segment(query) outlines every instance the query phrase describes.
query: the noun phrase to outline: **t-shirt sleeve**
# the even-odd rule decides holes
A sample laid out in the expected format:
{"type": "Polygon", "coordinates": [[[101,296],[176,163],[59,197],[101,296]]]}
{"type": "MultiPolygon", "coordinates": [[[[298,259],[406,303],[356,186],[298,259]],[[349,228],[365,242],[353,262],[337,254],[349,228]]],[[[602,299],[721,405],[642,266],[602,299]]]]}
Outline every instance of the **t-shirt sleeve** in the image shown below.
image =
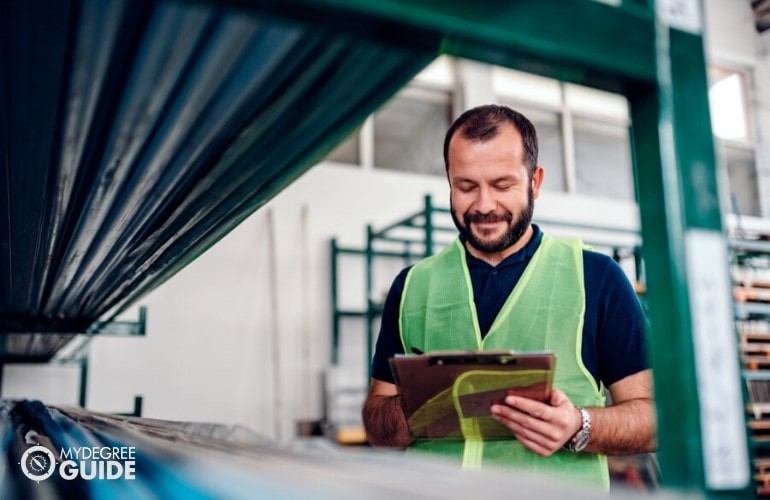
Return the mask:
{"type": "Polygon", "coordinates": [[[385,382],[394,383],[393,377],[388,360],[395,355],[404,353],[400,335],[399,324],[400,304],[406,277],[409,268],[406,268],[396,277],[390,289],[384,305],[379,334],[372,363],[372,377],[385,382]]]}
{"type": "Polygon", "coordinates": [[[649,368],[646,347],[646,338],[647,320],[639,299],[630,281],[620,266],[609,257],[602,255],[598,257],[605,260],[603,277],[598,284],[599,288],[598,292],[599,302],[597,333],[598,375],[606,387],[628,376],[649,368]]]}

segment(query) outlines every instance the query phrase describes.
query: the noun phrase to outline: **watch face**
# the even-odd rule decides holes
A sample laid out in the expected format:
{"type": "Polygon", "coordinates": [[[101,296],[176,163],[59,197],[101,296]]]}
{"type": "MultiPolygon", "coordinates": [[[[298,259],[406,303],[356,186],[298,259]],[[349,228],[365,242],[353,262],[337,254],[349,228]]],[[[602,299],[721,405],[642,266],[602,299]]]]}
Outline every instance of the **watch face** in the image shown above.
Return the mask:
{"type": "Polygon", "coordinates": [[[581,430],[575,437],[572,447],[576,452],[582,451],[587,445],[590,438],[590,433],[585,430],[581,430]]]}
{"type": "Polygon", "coordinates": [[[590,439],[590,432],[591,428],[590,415],[584,408],[577,407],[581,415],[582,421],[582,427],[570,441],[568,447],[569,450],[575,452],[580,452],[586,447],[590,439]]]}

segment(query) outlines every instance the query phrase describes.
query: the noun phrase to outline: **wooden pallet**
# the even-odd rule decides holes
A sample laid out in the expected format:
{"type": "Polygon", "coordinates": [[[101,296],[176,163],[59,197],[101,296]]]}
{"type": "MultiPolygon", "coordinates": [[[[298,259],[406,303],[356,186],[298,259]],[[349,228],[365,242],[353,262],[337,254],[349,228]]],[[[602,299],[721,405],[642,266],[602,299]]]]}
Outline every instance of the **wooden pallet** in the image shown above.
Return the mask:
{"type": "MultiPolygon", "coordinates": [[[[748,420],[747,425],[751,432],[752,440],[759,443],[766,443],[770,442],[770,419],[757,419],[755,420],[748,420]]],[[[770,475],[770,470],[767,471],[770,475]]]]}
{"type": "Polygon", "coordinates": [[[753,464],[755,471],[753,478],[756,485],[756,491],[758,496],[770,496],[770,459],[764,458],[753,459],[753,464]]]}
{"type": "Polygon", "coordinates": [[[742,353],[748,354],[755,353],[758,355],[763,355],[766,357],[770,357],[770,342],[747,342],[745,341],[740,344],[740,349],[742,353]]]}
{"type": "Polygon", "coordinates": [[[741,333],[740,335],[742,343],[766,343],[770,344],[770,333],[750,332],[752,333],[741,333]]]}
{"type": "Polygon", "coordinates": [[[770,474],[770,458],[757,458],[753,460],[753,464],[758,473],[763,474],[770,474]]]}
{"type": "Polygon", "coordinates": [[[746,369],[751,370],[770,369],[770,357],[762,355],[742,355],[741,358],[744,365],[746,369]]]}
{"type": "Polygon", "coordinates": [[[756,430],[770,430],[770,419],[764,419],[762,420],[750,420],[747,424],[751,429],[756,430]]]}
{"type": "Polygon", "coordinates": [[[739,302],[751,302],[770,303],[770,288],[750,287],[740,286],[742,287],[734,287],[733,292],[734,299],[739,302]]]}
{"type": "Polygon", "coordinates": [[[766,416],[770,417],[770,403],[749,403],[746,407],[747,412],[752,415],[754,419],[759,420],[766,416]]]}
{"type": "Polygon", "coordinates": [[[740,287],[750,289],[754,288],[761,289],[770,289],[770,282],[765,281],[745,280],[740,280],[736,283],[740,287]]]}

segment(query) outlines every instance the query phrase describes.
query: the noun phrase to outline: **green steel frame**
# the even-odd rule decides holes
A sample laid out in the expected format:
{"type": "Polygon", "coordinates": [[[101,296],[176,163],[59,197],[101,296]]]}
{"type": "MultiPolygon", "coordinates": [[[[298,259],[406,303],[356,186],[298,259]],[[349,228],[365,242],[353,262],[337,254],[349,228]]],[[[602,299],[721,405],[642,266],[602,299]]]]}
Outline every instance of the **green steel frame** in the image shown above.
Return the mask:
{"type": "MultiPolygon", "coordinates": [[[[306,3],[338,9],[341,20],[372,17],[441,35],[441,50],[446,53],[515,68],[622,93],[629,98],[633,127],[634,166],[641,212],[643,251],[647,278],[651,351],[658,411],[659,458],[665,487],[704,492],[708,495],[751,495],[747,456],[737,456],[732,449],[711,457],[705,455],[702,404],[708,387],[698,386],[698,378],[707,370],[728,380],[737,376],[729,367],[707,368],[696,364],[693,311],[696,306],[688,282],[688,266],[695,268],[695,238],[688,249],[685,242],[689,235],[704,235],[726,252],[726,241],[717,194],[716,166],[707,95],[706,66],[701,28],[702,10],[700,1],[623,2],[617,7],[591,0],[523,2],[441,2],[437,0],[398,0],[364,1],[323,0],[310,2],[288,2],[292,5],[306,3]],[[705,467],[710,459],[734,471],[727,481],[715,480],[705,467]]],[[[729,288],[722,287],[713,291],[717,303],[730,302],[729,288]]],[[[721,338],[734,332],[720,329],[712,332],[721,338]]],[[[716,277],[727,269],[712,265],[716,277]]]]}
{"type": "Polygon", "coordinates": [[[433,220],[433,213],[449,213],[448,209],[434,206],[430,196],[425,196],[424,201],[424,209],[376,231],[368,224],[366,228],[366,243],[364,248],[343,247],[338,244],[336,239],[331,239],[331,289],[332,311],[332,363],[337,364],[342,319],[346,317],[364,318],[366,322],[367,348],[367,360],[372,360],[373,353],[374,322],[381,312],[381,305],[373,299],[374,280],[373,275],[374,262],[376,258],[402,259],[405,266],[419,259],[433,254],[436,242],[434,232],[455,232],[456,228],[436,225],[433,220]],[[364,309],[358,310],[341,309],[339,305],[339,258],[344,255],[354,255],[364,257],[366,305],[364,309]],[[409,238],[392,234],[399,228],[417,228],[421,237],[409,238]],[[402,251],[382,250],[376,248],[378,241],[404,245],[402,251]]]}

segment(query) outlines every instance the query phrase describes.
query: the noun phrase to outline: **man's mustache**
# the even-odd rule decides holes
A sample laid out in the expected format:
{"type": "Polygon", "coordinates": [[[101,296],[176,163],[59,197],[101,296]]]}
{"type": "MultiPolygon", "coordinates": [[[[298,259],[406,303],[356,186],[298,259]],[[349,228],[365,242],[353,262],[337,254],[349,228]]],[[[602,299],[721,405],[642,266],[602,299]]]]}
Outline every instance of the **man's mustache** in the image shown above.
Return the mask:
{"type": "Polygon", "coordinates": [[[502,215],[492,214],[474,214],[466,213],[464,217],[464,221],[468,224],[473,223],[485,223],[505,221],[506,222],[512,222],[512,214],[508,212],[502,215]]]}

